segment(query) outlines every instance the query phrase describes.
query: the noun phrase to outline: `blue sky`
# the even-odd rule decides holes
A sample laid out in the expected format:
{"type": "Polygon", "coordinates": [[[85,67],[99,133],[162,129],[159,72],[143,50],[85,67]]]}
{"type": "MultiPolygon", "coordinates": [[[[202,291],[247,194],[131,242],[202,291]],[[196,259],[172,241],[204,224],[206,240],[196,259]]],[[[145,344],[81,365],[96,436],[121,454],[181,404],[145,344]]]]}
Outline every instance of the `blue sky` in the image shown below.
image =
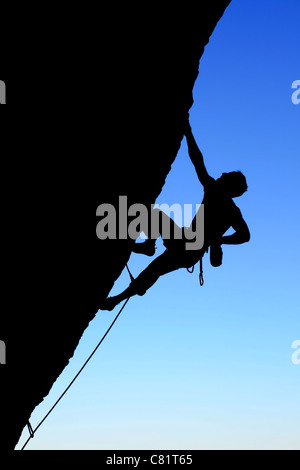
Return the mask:
{"type": "MultiPolygon", "coordinates": [[[[249,188],[247,193],[236,201],[249,225],[252,237],[250,243],[240,246],[225,246],[222,268],[212,268],[206,258],[204,262],[205,286],[200,288],[198,281],[198,266],[192,276],[183,270],[165,276],[142,298],[133,298],[90,364],[28,446],[30,449],[300,449],[300,366],[292,363],[292,343],[300,338],[299,242],[300,236],[299,208],[300,190],[300,106],[292,103],[292,82],[300,79],[299,25],[300,5],[299,0],[234,0],[217,27],[200,63],[200,74],[194,88],[194,105],[190,113],[190,122],[210,174],[217,178],[223,171],[240,170],[246,175],[249,188]]],[[[31,422],[34,428],[79,369],[114,317],[114,313],[99,312],[84,335],[70,364],[53,387],[50,394],[32,415],[31,422]]],[[[187,153],[185,138],[157,203],[201,203],[203,192],[187,153]]],[[[129,263],[135,277],[149,263],[149,259],[133,254],[129,263]]],[[[118,293],[129,284],[128,274],[125,270],[111,293],[118,293]]],[[[159,241],[157,254],[164,249],[159,241]]],[[[24,431],[20,444],[28,437],[24,431]]]]}

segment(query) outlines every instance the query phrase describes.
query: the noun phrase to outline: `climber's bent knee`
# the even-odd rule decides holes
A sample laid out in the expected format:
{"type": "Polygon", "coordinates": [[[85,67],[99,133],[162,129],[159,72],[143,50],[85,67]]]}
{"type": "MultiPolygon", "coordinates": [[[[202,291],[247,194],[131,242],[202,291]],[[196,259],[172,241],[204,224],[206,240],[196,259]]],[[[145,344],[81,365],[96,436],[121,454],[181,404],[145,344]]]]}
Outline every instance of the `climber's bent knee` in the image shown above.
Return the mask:
{"type": "Polygon", "coordinates": [[[140,290],[137,290],[136,294],[139,296],[144,296],[146,294],[147,290],[143,289],[138,289],[140,290]]]}
{"type": "Polygon", "coordinates": [[[144,286],[142,284],[138,279],[136,279],[131,283],[130,288],[132,289],[133,295],[135,295],[142,296],[146,294],[147,290],[148,289],[144,286]]]}
{"type": "Polygon", "coordinates": [[[142,296],[146,294],[147,290],[148,290],[153,286],[160,276],[161,272],[155,272],[153,271],[153,267],[150,265],[146,270],[141,273],[131,284],[132,290],[133,288],[134,295],[137,295],[142,296]]]}

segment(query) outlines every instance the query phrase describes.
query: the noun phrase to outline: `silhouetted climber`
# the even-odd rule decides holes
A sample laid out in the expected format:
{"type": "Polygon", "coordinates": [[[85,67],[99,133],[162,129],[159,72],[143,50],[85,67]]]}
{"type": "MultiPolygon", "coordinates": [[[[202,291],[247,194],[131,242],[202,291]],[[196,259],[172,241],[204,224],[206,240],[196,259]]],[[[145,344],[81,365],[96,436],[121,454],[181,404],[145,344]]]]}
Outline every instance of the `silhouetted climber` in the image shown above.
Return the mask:
{"type": "MultiPolygon", "coordinates": [[[[184,229],[180,227],[164,213],[156,209],[159,213],[160,221],[160,234],[166,249],[163,254],[156,258],[129,286],[125,291],[114,297],[108,297],[99,308],[103,310],[112,310],[118,303],[135,295],[144,295],[149,288],[157,281],[160,276],[181,268],[190,268],[198,262],[210,248],[210,263],[216,267],[222,265],[222,244],[238,245],[250,241],[250,233],[247,225],[242,216],[241,212],[232,199],[240,196],[247,191],[247,184],[245,176],[240,172],[223,173],[221,177],[216,180],[209,175],[204,164],[203,156],[197,145],[193,136],[189,122],[187,121],[185,132],[190,158],[195,167],[199,179],[204,188],[204,244],[202,248],[197,250],[187,250],[184,229]],[[162,227],[166,226],[171,225],[171,232],[173,236],[169,239],[164,239],[162,227]],[[236,232],[228,236],[223,236],[231,226],[236,232]]],[[[149,238],[143,243],[136,243],[132,251],[150,256],[155,255],[155,247],[156,239],[149,238]]],[[[190,227],[194,232],[197,227],[197,214],[190,227]]]]}

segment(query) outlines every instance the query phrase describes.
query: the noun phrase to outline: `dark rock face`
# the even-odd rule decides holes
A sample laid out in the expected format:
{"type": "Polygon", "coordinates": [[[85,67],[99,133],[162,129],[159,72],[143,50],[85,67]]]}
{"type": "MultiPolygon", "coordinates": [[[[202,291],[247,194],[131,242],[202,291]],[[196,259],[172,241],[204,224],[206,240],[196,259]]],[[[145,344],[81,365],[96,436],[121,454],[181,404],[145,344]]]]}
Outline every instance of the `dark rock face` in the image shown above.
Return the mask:
{"type": "Polygon", "coordinates": [[[140,11],[118,10],[118,20],[114,11],[104,12],[97,26],[81,37],[81,28],[58,56],[55,73],[49,78],[44,68],[36,77],[35,89],[45,103],[49,87],[55,80],[55,91],[63,101],[55,110],[36,115],[31,123],[31,131],[19,128],[24,158],[18,157],[18,176],[13,166],[6,176],[20,192],[18,221],[19,233],[7,233],[12,240],[17,260],[7,264],[6,277],[14,286],[18,282],[21,287],[9,294],[9,306],[1,322],[0,339],[6,342],[7,364],[0,368],[2,397],[1,401],[2,427],[6,429],[2,442],[3,449],[13,449],[33,410],[49,392],[53,384],[68,363],[84,331],[97,312],[100,300],[108,295],[115,281],[123,270],[131,252],[131,242],[126,240],[100,241],[96,236],[96,209],[102,202],[117,205],[120,194],[128,196],[128,204],[139,203],[151,205],[160,192],[183,139],[183,125],[193,101],[192,92],[198,73],[199,61],[214,29],[230,0],[209,0],[194,10],[184,6],[168,10],[144,8],[140,11]]]}

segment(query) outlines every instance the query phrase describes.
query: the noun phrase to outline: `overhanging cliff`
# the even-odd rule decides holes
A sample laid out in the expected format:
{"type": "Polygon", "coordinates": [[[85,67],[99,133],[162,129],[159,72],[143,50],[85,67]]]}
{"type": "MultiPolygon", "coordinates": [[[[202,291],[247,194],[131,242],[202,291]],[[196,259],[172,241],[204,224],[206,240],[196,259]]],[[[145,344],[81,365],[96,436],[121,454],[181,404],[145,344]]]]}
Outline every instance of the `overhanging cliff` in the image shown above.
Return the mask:
{"type": "MultiPolygon", "coordinates": [[[[25,208],[19,220],[24,235],[15,242],[17,265],[6,274],[13,284],[20,280],[21,288],[10,303],[11,307],[5,315],[0,339],[5,341],[7,349],[7,364],[1,367],[1,385],[3,396],[1,403],[2,423],[5,432],[2,443],[4,449],[13,449],[33,410],[49,392],[53,384],[68,363],[84,331],[97,312],[100,300],[107,295],[124,268],[131,251],[131,242],[117,240],[99,241],[96,236],[96,208],[102,203],[111,203],[117,206],[119,195],[128,195],[128,204],[137,203],[152,204],[160,193],[180,146],[185,119],[193,102],[192,91],[198,73],[199,61],[215,27],[230,0],[203,1],[194,8],[174,5],[168,10],[141,7],[141,11],[129,10],[104,12],[98,24],[82,39],[80,27],[66,47],[67,53],[59,55],[55,64],[59,81],[59,94],[67,100],[42,125],[38,115],[31,133],[22,132],[22,147],[32,158],[18,161],[18,167],[23,179],[20,188],[25,208]]],[[[45,102],[50,79],[42,73],[37,77],[36,88],[45,102]]],[[[15,175],[12,168],[10,177],[14,180],[15,175]]]]}

